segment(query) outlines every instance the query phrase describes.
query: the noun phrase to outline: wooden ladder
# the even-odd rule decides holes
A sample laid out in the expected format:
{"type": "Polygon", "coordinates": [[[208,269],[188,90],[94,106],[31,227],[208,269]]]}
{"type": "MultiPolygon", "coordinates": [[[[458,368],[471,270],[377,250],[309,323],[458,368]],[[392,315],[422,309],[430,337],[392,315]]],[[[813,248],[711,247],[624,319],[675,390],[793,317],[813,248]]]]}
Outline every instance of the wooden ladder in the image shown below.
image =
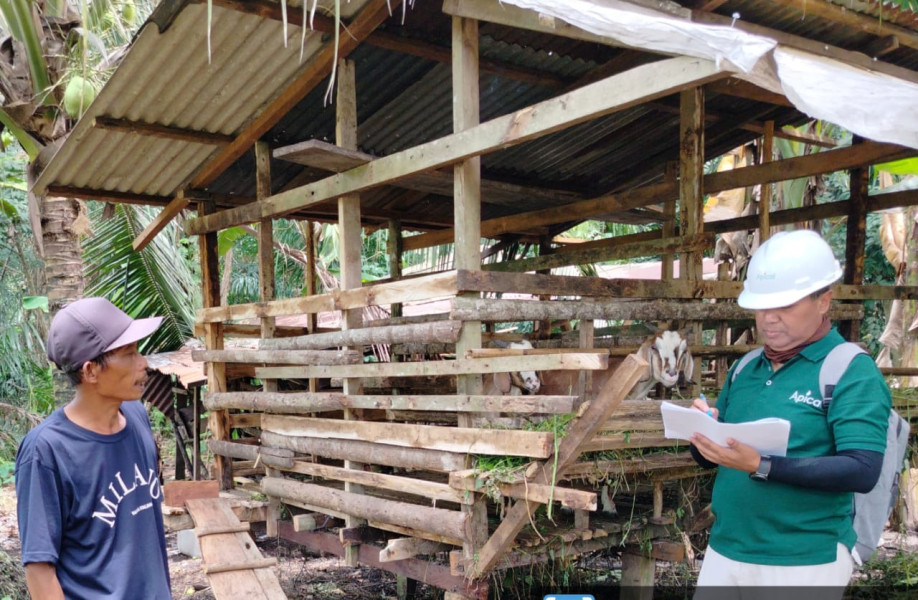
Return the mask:
{"type": "Polygon", "coordinates": [[[185,504],[195,524],[195,533],[199,541],[205,573],[208,577],[216,600],[229,600],[241,598],[248,600],[281,600],[287,598],[272,567],[276,565],[276,558],[264,558],[256,546],[249,532],[249,524],[240,522],[225,501],[219,498],[206,499],[188,499],[185,504]]]}

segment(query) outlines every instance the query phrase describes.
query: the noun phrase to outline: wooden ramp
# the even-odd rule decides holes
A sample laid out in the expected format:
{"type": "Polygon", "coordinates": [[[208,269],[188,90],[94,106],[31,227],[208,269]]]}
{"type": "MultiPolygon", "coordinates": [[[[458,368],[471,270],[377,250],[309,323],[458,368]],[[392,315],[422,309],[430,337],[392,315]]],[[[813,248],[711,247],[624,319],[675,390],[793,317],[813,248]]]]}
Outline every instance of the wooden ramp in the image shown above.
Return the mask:
{"type": "Polygon", "coordinates": [[[195,533],[199,540],[205,571],[217,600],[231,600],[242,598],[249,600],[279,600],[287,599],[272,567],[276,564],[276,559],[263,557],[250,536],[248,523],[241,523],[226,502],[219,498],[206,499],[190,499],[186,501],[187,508],[195,524],[195,533]]]}

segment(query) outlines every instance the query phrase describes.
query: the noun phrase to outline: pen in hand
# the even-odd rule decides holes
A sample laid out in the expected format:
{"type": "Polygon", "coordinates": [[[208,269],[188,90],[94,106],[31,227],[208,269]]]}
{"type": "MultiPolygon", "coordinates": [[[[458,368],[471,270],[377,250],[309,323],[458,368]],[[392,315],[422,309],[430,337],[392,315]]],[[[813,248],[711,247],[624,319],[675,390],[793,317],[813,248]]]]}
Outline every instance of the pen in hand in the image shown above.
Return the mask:
{"type": "MultiPolygon", "coordinates": [[[[700,399],[707,404],[707,401],[706,397],[704,393],[700,393],[699,396],[700,399]]],[[[710,409],[706,411],[707,416],[711,417],[712,418],[714,417],[713,413],[714,412],[710,409]]]]}

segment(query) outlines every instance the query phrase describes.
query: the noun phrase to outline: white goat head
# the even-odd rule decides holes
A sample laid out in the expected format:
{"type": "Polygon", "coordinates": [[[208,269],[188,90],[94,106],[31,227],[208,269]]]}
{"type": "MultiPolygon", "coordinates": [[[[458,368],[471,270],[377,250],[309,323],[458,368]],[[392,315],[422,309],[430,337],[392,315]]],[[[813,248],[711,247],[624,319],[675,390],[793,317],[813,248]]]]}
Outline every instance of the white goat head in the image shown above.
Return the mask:
{"type": "MultiPolygon", "coordinates": [[[[511,383],[517,388],[526,393],[533,394],[538,393],[541,387],[541,381],[535,371],[510,372],[511,383]]],[[[520,342],[513,342],[509,344],[509,348],[522,349],[533,349],[531,344],[527,339],[520,342]]]]}
{"type": "Polygon", "coordinates": [[[686,341],[679,332],[671,331],[664,331],[648,340],[642,347],[642,355],[650,365],[652,379],[661,383],[666,387],[672,387],[678,384],[680,373],[684,374],[684,380],[690,380],[693,374],[694,362],[686,341]]]}

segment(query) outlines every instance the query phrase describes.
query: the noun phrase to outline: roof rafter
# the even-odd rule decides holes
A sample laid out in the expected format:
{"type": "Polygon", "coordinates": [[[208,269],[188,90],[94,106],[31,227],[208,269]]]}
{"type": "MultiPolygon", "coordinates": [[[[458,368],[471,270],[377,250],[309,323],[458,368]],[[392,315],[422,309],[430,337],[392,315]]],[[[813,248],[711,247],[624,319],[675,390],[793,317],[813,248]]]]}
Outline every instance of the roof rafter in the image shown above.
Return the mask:
{"type": "Polygon", "coordinates": [[[147,123],[103,116],[94,117],[92,124],[94,128],[148,136],[209,145],[225,145],[236,139],[231,135],[198,131],[152,123],[147,123]]]}
{"type": "MultiPolygon", "coordinates": [[[[285,89],[263,110],[250,121],[234,140],[213,157],[193,178],[189,187],[194,188],[204,188],[215,180],[257,141],[275,125],[331,72],[336,53],[333,43],[328,43],[316,55],[297,78],[285,89]]],[[[389,16],[389,2],[385,0],[370,0],[360,13],[347,27],[345,35],[340,36],[337,54],[339,60],[347,57],[371,33],[389,16]]],[[[392,9],[396,8],[402,0],[391,0],[392,9]]]]}
{"type": "Polygon", "coordinates": [[[186,233],[199,234],[243,223],[279,216],[344,195],[358,192],[416,174],[440,168],[466,159],[518,144],[599,117],[727,76],[726,72],[707,60],[679,57],[643,66],[467,129],[384,157],[367,164],[303,187],[273,196],[265,201],[185,222],[186,233]]]}

